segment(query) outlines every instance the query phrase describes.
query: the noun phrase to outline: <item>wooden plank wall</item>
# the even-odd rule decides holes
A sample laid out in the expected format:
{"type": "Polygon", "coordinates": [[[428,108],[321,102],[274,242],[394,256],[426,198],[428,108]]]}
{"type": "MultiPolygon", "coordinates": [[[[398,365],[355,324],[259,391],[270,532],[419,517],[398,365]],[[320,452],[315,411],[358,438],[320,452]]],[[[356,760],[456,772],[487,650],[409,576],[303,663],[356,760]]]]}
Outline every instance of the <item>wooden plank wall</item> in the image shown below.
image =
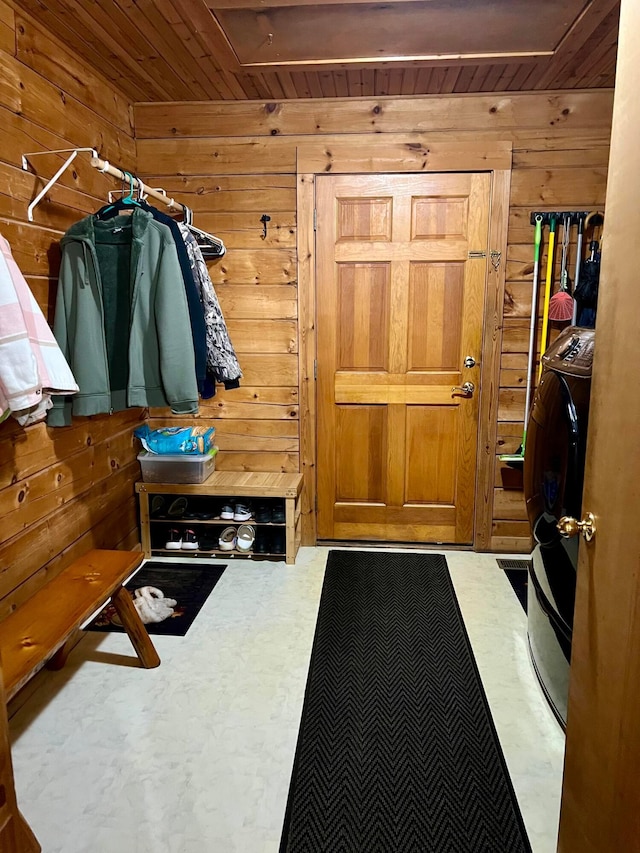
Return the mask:
{"type": "MultiPolygon", "coordinates": [[[[130,106],[126,99],[29,20],[0,0],[0,232],[10,242],[16,259],[48,319],[52,322],[59,262],[58,240],[71,224],[100,206],[113,182],[90,167],[85,154],[80,156],[43,203],[36,209],[33,223],[27,223],[27,205],[44,182],[19,168],[22,153],[91,145],[114,162],[135,167],[135,153],[130,106]]],[[[78,418],[69,428],[49,429],[43,423],[23,429],[12,419],[0,425],[0,595],[0,619],[80,554],[93,547],[136,547],[138,535],[133,483],[140,476],[131,432],[144,416],[143,410],[132,410],[110,417],[78,418]]],[[[58,156],[46,156],[37,159],[38,175],[50,177],[62,162],[58,156]]]]}
{"type": "MultiPolygon", "coordinates": [[[[429,141],[508,140],[514,147],[501,374],[498,405],[498,439],[495,454],[516,451],[522,434],[528,318],[532,275],[532,231],[527,218],[533,209],[590,209],[603,206],[612,108],[612,91],[523,94],[467,95],[448,97],[288,101],[281,103],[239,103],[137,104],[135,118],[140,174],[151,176],[195,209],[195,223],[224,237],[229,254],[209,267],[246,376],[240,390],[219,394],[202,412],[217,428],[220,469],[300,470],[296,304],[296,146],[315,140],[324,146],[319,168],[332,169],[332,146],[340,147],[340,172],[366,161],[382,133],[401,159],[409,146],[428,148],[429,141]],[[267,238],[262,241],[260,216],[271,215],[267,238]]],[[[496,462],[492,530],[487,540],[493,550],[527,550],[529,539],[520,481],[496,462]]],[[[166,412],[153,411],[152,424],[168,423],[166,412]]]]}

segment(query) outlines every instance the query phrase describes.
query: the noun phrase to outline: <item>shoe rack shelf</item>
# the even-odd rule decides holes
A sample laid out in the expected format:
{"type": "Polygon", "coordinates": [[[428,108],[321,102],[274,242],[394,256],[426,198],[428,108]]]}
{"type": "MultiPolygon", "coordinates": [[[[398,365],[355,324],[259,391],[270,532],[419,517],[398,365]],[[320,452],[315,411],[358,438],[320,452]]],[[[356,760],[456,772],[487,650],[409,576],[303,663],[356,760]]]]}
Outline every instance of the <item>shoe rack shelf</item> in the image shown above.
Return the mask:
{"type": "Polygon", "coordinates": [[[137,482],[135,486],[139,501],[142,548],[147,558],[153,555],[192,557],[202,556],[211,557],[220,555],[226,558],[255,556],[282,559],[288,564],[294,564],[301,536],[300,499],[303,478],[301,474],[261,472],[224,472],[215,472],[204,482],[200,484],[184,484],[137,482]],[[285,529],[285,552],[276,554],[219,550],[174,550],[151,546],[159,529],[180,528],[218,529],[222,531],[226,526],[237,526],[241,523],[252,524],[256,529],[271,528],[285,529]],[[246,522],[237,522],[220,518],[202,519],[188,519],[180,518],[168,519],[152,518],[150,511],[150,495],[170,495],[174,497],[208,497],[216,499],[270,500],[279,499],[284,501],[285,515],[285,524],[256,522],[252,519],[246,522]]]}

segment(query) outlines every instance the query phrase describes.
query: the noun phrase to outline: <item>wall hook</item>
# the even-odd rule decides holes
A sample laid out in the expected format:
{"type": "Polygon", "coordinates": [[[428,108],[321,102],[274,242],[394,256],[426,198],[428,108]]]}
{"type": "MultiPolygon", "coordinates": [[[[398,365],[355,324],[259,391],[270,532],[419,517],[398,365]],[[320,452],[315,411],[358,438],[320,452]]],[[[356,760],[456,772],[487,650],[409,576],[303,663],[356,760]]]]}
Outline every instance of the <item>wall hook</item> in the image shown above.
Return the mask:
{"type": "Polygon", "coordinates": [[[263,232],[261,236],[263,240],[267,238],[267,222],[271,221],[271,217],[264,213],[260,220],[263,225],[263,232]]]}

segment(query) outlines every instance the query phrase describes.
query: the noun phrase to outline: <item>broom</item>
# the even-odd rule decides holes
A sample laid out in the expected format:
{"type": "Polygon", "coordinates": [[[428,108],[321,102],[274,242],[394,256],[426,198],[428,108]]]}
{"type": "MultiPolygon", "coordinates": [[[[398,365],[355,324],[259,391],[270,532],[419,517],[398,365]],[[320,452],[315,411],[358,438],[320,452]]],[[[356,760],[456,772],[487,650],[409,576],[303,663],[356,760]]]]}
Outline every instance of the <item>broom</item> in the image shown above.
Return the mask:
{"type": "Polygon", "coordinates": [[[521,444],[515,454],[504,454],[499,456],[500,461],[505,462],[509,467],[518,468],[523,467],[529,413],[532,393],[532,376],[535,353],[535,335],[537,323],[540,258],[540,253],[543,217],[539,214],[535,216],[534,261],[531,316],[527,373],[527,379],[523,436],[521,444]]]}
{"type": "Polygon", "coordinates": [[[570,237],[571,221],[571,215],[567,214],[564,218],[563,223],[563,236],[561,269],[560,288],[558,292],[551,297],[549,305],[549,319],[556,322],[564,322],[571,321],[573,317],[573,310],[574,302],[569,289],[569,279],[567,267],[568,261],[568,250],[570,237]]]}

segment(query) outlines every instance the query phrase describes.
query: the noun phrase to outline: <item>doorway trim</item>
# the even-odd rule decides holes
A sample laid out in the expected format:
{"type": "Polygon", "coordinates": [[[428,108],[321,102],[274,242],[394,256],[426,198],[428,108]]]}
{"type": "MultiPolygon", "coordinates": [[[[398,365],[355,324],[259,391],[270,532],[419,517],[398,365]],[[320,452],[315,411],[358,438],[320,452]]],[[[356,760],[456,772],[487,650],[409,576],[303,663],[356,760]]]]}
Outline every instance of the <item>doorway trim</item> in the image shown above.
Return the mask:
{"type": "Polygon", "coordinates": [[[303,545],[315,545],[317,537],[316,516],[316,445],[317,421],[315,367],[316,353],[316,263],[314,218],[316,177],[325,174],[366,174],[416,172],[491,172],[488,252],[499,252],[497,267],[488,257],[485,293],[482,344],[481,388],[475,497],[473,549],[478,551],[489,550],[491,537],[497,432],[497,420],[508,223],[512,160],[512,143],[508,141],[459,142],[454,139],[431,138],[423,134],[389,134],[382,138],[355,134],[337,139],[310,142],[298,145],[296,163],[297,210],[297,256],[299,367],[300,469],[304,479],[301,507],[301,541],[303,545]]]}

